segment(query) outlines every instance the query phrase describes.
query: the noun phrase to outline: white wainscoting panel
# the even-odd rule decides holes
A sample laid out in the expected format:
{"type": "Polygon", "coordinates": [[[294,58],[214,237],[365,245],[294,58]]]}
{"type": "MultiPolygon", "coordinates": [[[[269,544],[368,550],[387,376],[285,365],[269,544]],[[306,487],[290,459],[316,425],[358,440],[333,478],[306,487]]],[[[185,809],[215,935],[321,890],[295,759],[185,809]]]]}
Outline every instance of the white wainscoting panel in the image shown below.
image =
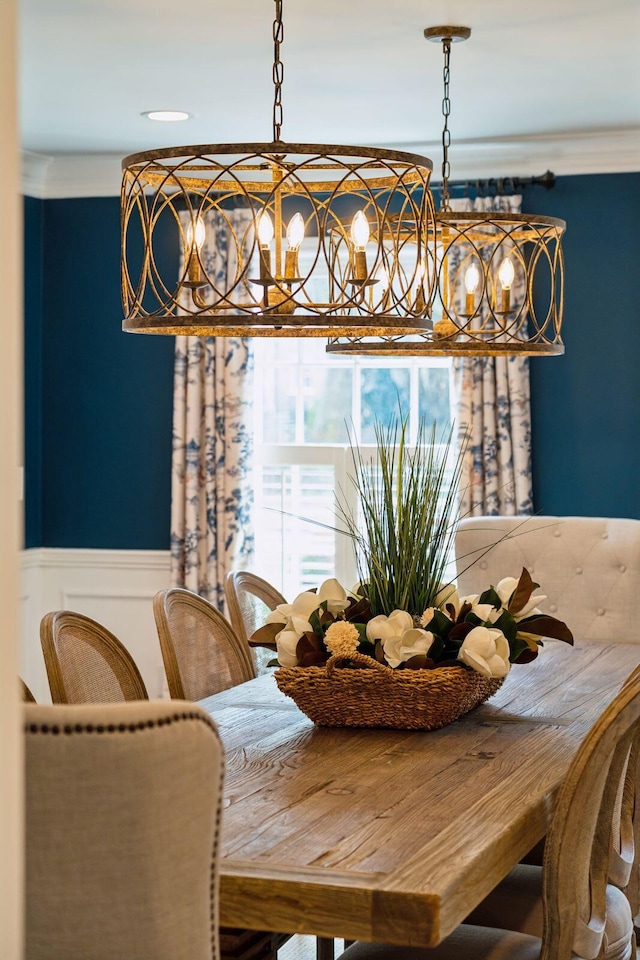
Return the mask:
{"type": "Polygon", "coordinates": [[[39,637],[40,620],[45,613],[60,609],[74,610],[98,621],[110,630],[128,649],[139,668],[151,698],[165,696],[166,684],[152,609],[152,600],[156,592],[169,587],[170,563],[168,551],[107,550],[41,548],[24,551],[22,555],[22,586],[23,632],[21,674],[39,702],[51,702],[39,637]]]}

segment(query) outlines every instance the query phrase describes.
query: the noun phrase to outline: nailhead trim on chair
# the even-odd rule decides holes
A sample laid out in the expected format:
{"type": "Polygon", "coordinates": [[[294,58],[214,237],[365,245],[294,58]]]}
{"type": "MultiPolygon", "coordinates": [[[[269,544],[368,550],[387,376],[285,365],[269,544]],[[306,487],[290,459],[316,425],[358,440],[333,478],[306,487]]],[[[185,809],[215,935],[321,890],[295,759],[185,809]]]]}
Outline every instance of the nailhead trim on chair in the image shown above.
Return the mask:
{"type": "MultiPolygon", "coordinates": [[[[135,733],[158,727],[167,726],[186,720],[195,720],[217,733],[215,725],[199,713],[185,711],[171,716],[143,722],[124,724],[77,724],[60,726],[56,724],[39,724],[29,723],[25,724],[25,732],[52,735],[94,734],[135,733]]],[[[218,853],[222,812],[225,759],[223,752],[221,765],[214,842],[211,861],[210,910],[212,920],[211,929],[212,957],[217,960],[219,956],[217,935],[219,926],[217,921],[216,884],[215,866],[218,853]]]]}

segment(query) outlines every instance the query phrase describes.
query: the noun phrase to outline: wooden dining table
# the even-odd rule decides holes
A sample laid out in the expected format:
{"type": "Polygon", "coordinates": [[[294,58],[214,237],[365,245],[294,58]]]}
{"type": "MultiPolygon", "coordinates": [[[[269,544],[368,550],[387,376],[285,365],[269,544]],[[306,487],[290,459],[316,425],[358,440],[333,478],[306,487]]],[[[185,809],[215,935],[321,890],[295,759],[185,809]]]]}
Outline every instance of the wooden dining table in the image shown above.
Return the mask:
{"type": "Polygon", "coordinates": [[[640,660],[640,645],[630,642],[577,641],[575,648],[549,640],[535,662],[513,668],[494,698],[453,724],[434,732],[315,727],[277,688],[273,676],[263,676],[200,702],[218,724],[227,754],[220,877],[220,921],[224,926],[409,945],[435,945],[442,941],[548,831],[558,789],[585,734],[640,660]]]}

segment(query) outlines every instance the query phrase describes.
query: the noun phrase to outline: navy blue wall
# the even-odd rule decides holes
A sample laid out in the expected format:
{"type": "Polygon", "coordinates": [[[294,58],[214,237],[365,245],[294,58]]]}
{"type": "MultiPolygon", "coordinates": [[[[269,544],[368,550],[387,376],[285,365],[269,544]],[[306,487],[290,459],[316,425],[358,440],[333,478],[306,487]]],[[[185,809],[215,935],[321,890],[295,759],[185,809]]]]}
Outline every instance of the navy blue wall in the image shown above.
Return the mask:
{"type": "MultiPolygon", "coordinates": [[[[41,541],[42,546],[168,549],[169,537],[173,338],[126,335],[121,331],[122,312],[119,283],[119,202],[117,198],[45,200],[43,219],[44,272],[43,279],[41,408],[42,412],[42,474],[41,541]]],[[[32,503],[27,501],[27,530],[38,530],[31,518],[32,503]]]]}
{"type": "Polygon", "coordinates": [[[523,211],[559,217],[568,221],[564,245],[566,273],[565,304],[563,335],[567,353],[562,357],[532,359],[531,366],[534,505],[541,514],[640,517],[640,231],[640,173],[626,174],[561,177],[553,190],[528,189],[523,199],[523,211]]]}
{"type": "MultiPolygon", "coordinates": [[[[25,199],[25,350],[26,546],[167,549],[169,542],[173,339],[122,334],[119,280],[119,199],[38,200],[25,199]]],[[[531,360],[535,508],[542,513],[565,515],[608,515],[640,518],[640,286],[637,266],[640,261],[640,174],[560,177],[554,190],[526,189],[523,209],[560,217],[569,222],[566,237],[565,356],[531,360]]]]}
{"type": "Polygon", "coordinates": [[[26,548],[42,545],[42,368],[43,254],[43,229],[44,201],[26,196],[24,203],[24,246],[25,254],[24,315],[24,376],[25,392],[24,425],[25,471],[24,480],[25,502],[25,525],[24,538],[26,548]]]}

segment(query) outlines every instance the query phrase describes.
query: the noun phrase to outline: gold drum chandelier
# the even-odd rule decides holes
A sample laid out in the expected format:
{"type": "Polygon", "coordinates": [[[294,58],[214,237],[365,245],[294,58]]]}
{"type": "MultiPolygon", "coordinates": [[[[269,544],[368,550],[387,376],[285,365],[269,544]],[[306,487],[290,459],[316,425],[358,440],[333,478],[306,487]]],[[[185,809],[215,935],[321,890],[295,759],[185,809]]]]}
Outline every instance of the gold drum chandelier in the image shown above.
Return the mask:
{"type": "MultiPolygon", "coordinates": [[[[332,337],[326,350],[331,353],[369,355],[555,355],[565,353],[561,335],[564,268],[561,241],[566,225],[564,221],[552,217],[495,211],[473,212],[453,212],[449,196],[450,96],[449,92],[451,43],[469,38],[471,31],[465,27],[438,26],[424,30],[426,39],[442,43],[444,59],[443,82],[443,150],[441,204],[433,225],[434,259],[432,265],[441,313],[420,335],[406,335],[391,333],[376,337],[357,334],[347,337],[332,337]]],[[[386,295],[392,304],[395,299],[395,276],[391,272],[386,295]]]]}
{"type": "Polygon", "coordinates": [[[281,140],[283,68],[279,50],[283,37],[282,0],[275,0],[273,142],[175,147],[135,154],[124,160],[121,202],[123,329],[130,332],[214,336],[262,336],[385,337],[424,332],[428,327],[435,287],[435,214],[429,186],[432,164],[426,157],[374,148],[285,143],[281,140]],[[207,251],[207,230],[223,231],[228,252],[223,269],[207,251]],[[167,237],[178,238],[182,252],[181,269],[166,256],[167,237]],[[388,278],[393,275],[393,297],[388,278]]]}

